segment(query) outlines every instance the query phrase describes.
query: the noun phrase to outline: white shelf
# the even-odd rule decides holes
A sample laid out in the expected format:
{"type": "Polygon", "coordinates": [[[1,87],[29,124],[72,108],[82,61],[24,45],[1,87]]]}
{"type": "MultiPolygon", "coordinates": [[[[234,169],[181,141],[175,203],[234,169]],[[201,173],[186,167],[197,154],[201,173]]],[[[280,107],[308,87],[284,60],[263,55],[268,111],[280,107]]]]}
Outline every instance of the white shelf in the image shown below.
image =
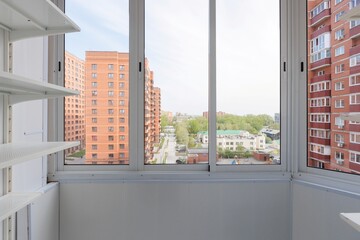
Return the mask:
{"type": "Polygon", "coordinates": [[[340,216],[342,219],[353,227],[360,232],[360,213],[340,213],[340,216]]]}
{"type": "Polygon", "coordinates": [[[40,142],[36,143],[28,142],[19,143],[14,143],[4,144],[0,145],[0,169],[8,167],[23,162],[41,157],[45,155],[50,154],[66,149],[77,146],[81,143],[77,142],[40,142]]]}
{"type": "Polygon", "coordinates": [[[0,0],[0,27],[10,32],[10,41],[14,41],[27,38],[42,36],[47,36],[80,31],[80,28],[69,18],[54,4],[49,0],[0,0]]]}
{"type": "Polygon", "coordinates": [[[41,196],[41,193],[37,192],[33,193],[10,193],[1,197],[0,198],[0,221],[4,220],[5,219],[34,201],[37,198],[41,196]]]}
{"type": "Polygon", "coordinates": [[[29,79],[6,72],[0,71],[0,94],[9,94],[10,98],[9,104],[15,104],[20,102],[34,100],[52,98],[74,95],[78,95],[80,92],[73,90],[69,89],[56,85],[29,79]]]}
{"type": "Polygon", "coordinates": [[[359,122],[360,122],[360,114],[358,113],[351,113],[349,114],[341,114],[340,117],[341,119],[350,121],[359,122]]]}

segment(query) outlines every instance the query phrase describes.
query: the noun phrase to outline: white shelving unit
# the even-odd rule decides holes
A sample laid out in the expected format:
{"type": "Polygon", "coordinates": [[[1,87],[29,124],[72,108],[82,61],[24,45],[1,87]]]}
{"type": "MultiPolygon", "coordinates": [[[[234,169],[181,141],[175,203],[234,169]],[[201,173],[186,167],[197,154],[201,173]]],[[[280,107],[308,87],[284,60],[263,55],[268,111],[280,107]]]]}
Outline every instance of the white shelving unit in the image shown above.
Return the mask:
{"type": "Polygon", "coordinates": [[[14,143],[4,144],[0,145],[0,169],[1,169],[33,159],[37,158],[73,147],[79,145],[79,142],[36,142],[32,143],[26,142],[27,143],[22,143],[16,142],[18,143],[14,143]]]}
{"type": "Polygon", "coordinates": [[[54,35],[72,32],[77,32],[81,29],[69,18],[49,0],[33,0],[29,1],[19,0],[0,0],[0,27],[10,32],[10,40],[11,42],[27,38],[42,36],[54,35]]]}
{"type": "Polygon", "coordinates": [[[0,221],[2,221],[10,216],[19,210],[25,207],[29,204],[31,203],[39,197],[40,197],[42,193],[38,192],[32,192],[30,193],[10,193],[1,197],[0,198],[0,221]]]}
{"type": "Polygon", "coordinates": [[[69,89],[56,85],[38,81],[36,81],[19,76],[9,73],[0,71],[0,94],[5,94],[9,95],[9,104],[15,104],[21,102],[40,99],[61,97],[65,96],[76,95],[80,92],[73,90],[69,89]]]}
{"type": "Polygon", "coordinates": [[[0,169],[4,169],[4,191],[6,195],[0,197],[0,221],[7,220],[3,222],[3,230],[7,240],[13,239],[15,237],[13,229],[14,225],[13,218],[8,218],[13,214],[31,203],[43,193],[38,192],[32,193],[15,193],[11,192],[12,175],[12,170],[11,166],[17,164],[30,160],[38,158],[79,145],[79,142],[28,142],[24,143],[18,142],[11,142],[12,110],[12,105],[22,102],[34,100],[53,98],[80,94],[79,92],[56,85],[34,80],[7,72],[11,67],[11,50],[10,43],[19,40],[29,38],[54,35],[80,31],[80,28],[69,18],[54,4],[49,0],[0,0],[0,30],[5,31],[4,38],[4,51],[5,69],[0,69],[0,95],[4,96],[4,105],[5,109],[4,114],[4,130],[5,144],[0,144],[0,169]]]}
{"type": "Polygon", "coordinates": [[[346,222],[356,229],[356,230],[360,232],[360,213],[340,213],[340,217],[346,222]]]}

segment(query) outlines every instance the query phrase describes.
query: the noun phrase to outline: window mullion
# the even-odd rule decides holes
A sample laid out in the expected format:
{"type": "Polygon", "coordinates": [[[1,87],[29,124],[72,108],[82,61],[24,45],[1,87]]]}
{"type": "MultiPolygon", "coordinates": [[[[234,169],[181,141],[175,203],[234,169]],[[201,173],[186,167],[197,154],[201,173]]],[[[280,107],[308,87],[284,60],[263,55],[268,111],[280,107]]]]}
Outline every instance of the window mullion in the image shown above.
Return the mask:
{"type": "Polygon", "coordinates": [[[209,153],[209,164],[211,173],[216,171],[216,157],[217,153],[216,136],[216,0],[209,0],[209,60],[208,58],[209,64],[209,112],[209,130],[208,128],[209,134],[209,147],[208,145],[209,153]]]}

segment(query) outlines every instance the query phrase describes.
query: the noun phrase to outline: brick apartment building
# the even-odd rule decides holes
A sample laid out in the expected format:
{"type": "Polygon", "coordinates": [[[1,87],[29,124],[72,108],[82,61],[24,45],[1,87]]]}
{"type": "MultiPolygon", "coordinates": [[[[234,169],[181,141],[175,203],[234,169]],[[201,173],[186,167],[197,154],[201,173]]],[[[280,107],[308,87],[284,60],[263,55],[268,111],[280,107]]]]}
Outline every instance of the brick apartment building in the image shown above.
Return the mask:
{"type": "Polygon", "coordinates": [[[360,0],[353,1],[345,0],[322,1],[318,0],[313,1],[308,0],[308,97],[308,137],[308,162],[309,166],[347,172],[360,173],[360,123],[343,120],[341,114],[360,113],[360,21],[348,21],[340,18],[353,7],[360,4],[360,0]]]}
{"type": "MultiPolygon", "coordinates": [[[[127,53],[96,51],[87,51],[85,63],[86,67],[86,105],[85,109],[86,129],[86,164],[128,164],[129,160],[129,54],[127,53]]],[[[146,61],[145,68],[145,152],[146,160],[152,159],[153,155],[154,144],[156,140],[155,136],[160,135],[160,125],[160,89],[154,90],[153,72],[150,71],[148,61],[146,61]]]]}
{"type": "Polygon", "coordinates": [[[80,145],[76,147],[69,149],[65,150],[66,155],[69,155],[78,151],[84,149],[85,145],[85,65],[84,60],[82,60],[68,52],[65,52],[65,87],[79,91],[80,94],[75,96],[70,96],[65,98],[64,109],[65,113],[64,126],[65,141],[80,141],[80,145]]]}

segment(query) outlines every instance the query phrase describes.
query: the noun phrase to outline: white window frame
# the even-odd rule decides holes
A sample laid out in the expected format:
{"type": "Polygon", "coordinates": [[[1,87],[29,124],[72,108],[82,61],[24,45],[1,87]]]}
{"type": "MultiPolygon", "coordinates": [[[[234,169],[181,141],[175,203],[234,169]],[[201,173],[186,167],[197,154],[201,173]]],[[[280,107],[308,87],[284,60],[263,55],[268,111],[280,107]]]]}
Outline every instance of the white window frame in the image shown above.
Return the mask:
{"type": "Polygon", "coordinates": [[[335,108],[344,108],[345,107],[345,103],[344,99],[336,99],[335,102],[335,108]]]}
{"type": "Polygon", "coordinates": [[[340,91],[345,89],[345,83],[342,81],[338,81],[340,82],[336,82],[335,85],[335,91],[340,91]]]}
{"type": "Polygon", "coordinates": [[[335,49],[335,56],[339,56],[345,54],[345,47],[343,46],[341,46],[335,49]]]}

